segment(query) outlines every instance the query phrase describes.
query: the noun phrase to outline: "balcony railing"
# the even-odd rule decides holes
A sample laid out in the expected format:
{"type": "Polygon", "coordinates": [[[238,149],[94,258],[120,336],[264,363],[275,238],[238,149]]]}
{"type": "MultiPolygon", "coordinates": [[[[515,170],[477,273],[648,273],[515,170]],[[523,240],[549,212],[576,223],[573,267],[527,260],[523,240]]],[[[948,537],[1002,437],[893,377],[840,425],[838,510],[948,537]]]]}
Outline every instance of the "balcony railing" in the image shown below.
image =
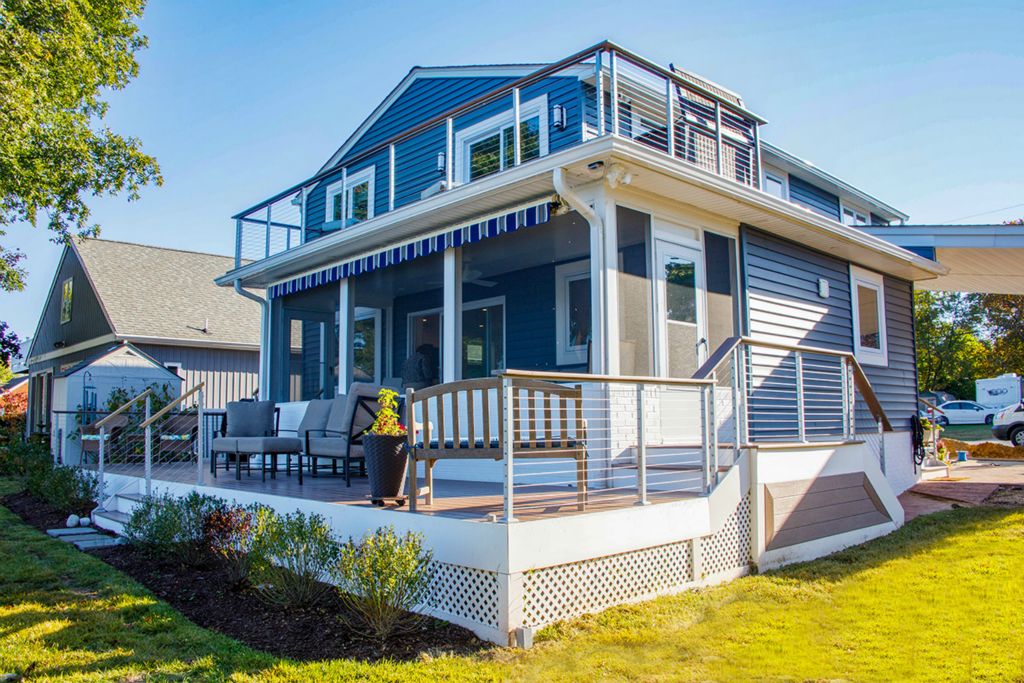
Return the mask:
{"type": "Polygon", "coordinates": [[[341,220],[328,221],[324,185],[341,181],[371,164],[376,168],[372,214],[379,215],[489,174],[518,166],[593,139],[610,136],[633,140],[674,159],[749,186],[758,186],[760,174],[758,125],[764,121],[741,106],[739,99],[685,73],[666,69],[607,41],[546,67],[346,157],[340,163],[236,215],[236,267],[246,260],[259,260],[290,249],[307,240],[352,223],[347,193],[342,192],[341,220]],[[495,158],[470,172],[469,147],[470,130],[484,119],[500,121],[495,158]],[[538,107],[540,97],[546,97],[546,105],[538,107]]]}

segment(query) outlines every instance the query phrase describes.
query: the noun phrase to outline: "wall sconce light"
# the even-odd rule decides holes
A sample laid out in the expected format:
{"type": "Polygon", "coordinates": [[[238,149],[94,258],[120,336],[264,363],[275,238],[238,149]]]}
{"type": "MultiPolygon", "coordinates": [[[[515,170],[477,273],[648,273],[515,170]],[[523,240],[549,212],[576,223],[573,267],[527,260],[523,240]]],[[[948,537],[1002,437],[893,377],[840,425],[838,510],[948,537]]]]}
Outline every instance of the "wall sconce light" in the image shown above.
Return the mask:
{"type": "Polygon", "coordinates": [[[556,104],[553,108],[552,115],[552,124],[555,129],[560,130],[564,130],[566,123],[566,111],[564,106],[560,104],[556,104]]]}
{"type": "Polygon", "coordinates": [[[445,173],[447,167],[446,164],[446,153],[442,151],[437,154],[437,173],[445,173]]]}

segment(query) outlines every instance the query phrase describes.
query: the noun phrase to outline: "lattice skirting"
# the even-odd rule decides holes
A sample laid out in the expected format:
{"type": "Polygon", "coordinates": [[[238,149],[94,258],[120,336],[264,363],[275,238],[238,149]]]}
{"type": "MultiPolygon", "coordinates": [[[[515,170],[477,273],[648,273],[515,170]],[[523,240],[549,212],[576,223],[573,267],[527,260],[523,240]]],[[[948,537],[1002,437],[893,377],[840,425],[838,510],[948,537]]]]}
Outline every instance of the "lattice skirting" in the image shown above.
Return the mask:
{"type": "Polygon", "coordinates": [[[697,544],[691,539],[664,545],[549,567],[525,572],[523,576],[523,626],[536,627],[615,606],[674,592],[696,585],[703,579],[727,572],[735,572],[748,568],[751,559],[750,546],[750,501],[747,495],[717,533],[701,538],[697,544]],[[693,556],[695,548],[699,548],[699,558],[693,556]]]}
{"type": "Polygon", "coordinates": [[[430,582],[431,589],[426,601],[428,608],[496,629],[499,625],[499,582],[497,573],[443,562],[434,562],[431,566],[432,575],[430,582]]]}

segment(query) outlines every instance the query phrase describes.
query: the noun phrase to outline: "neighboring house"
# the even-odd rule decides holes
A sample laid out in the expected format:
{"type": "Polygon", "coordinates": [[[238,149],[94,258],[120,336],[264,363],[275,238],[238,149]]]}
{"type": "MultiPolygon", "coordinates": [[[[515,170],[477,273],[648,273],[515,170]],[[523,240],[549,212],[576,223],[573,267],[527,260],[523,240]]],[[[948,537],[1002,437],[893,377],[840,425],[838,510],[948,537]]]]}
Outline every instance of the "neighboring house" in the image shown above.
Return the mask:
{"type": "MultiPolygon", "coordinates": [[[[423,534],[435,566],[425,607],[496,642],[528,642],[534,629],[571,616],[817,556],[892,531],[904,521],[896,495],[917,481],[910,426],[917,409],[913,298],[915,284],[946,275],[945,266],[865,232],[907,219],[905,214],[760,139],[762,120],[735,93],[686,71],[662,67],[606,41],[553,64],[414,68],[313,175],[236,215],[236,259],[217,284],[261,292],[260,392],[300,415],[303,401],[346,392],[354,379],[414,388],[442,383],[411,409],[412,444],[438,461],[432,481],[421,462],[417,471],[430,491],[411,514],[373,510],[365,489],[332,485],[326,476],[300,487],[278,481],[202,482],[230,498],[322,513],[339,532],[356,536],[385,524],[423,534]]],[[[165,488],[184,495],[197,480],[167,476],[165,488]]],[[[117,487],[143,486],[137,470],[117,474],[117,487]]]]}
{"type": "Polygon", "coordinates": [[[0,386],[0,418],[6,415],[9,406],[18,409],[19,405],[22,409],[27,405],[28,385],[28,376],[17,376],[12,378],[7,382],[0,386]]]}
{"type": "MultiPolygon", "coordinates": [[[[77,241],[64,250],[31,343],[25,355],[30,378],[29,429],[33,432],[49,432],[53,410],[73,410],[84,401],[102,408],[107,395],[82,398],[66,390],[60,406],[55,405],[56,381],[79,368],[81,363],[103,357],[114,345],[130,343],[136,352],[162,366],[159,376],[182,383],[186,388],[206,382],[207,407],[221,407],[228,401],[252,396],[258,385],[259,308],[231,290],[213,286],[213,278],[234,262],[230,257],[99,239],[77,241]]],[[[98,376],[89,380],[96,385],[98,376]]]]}

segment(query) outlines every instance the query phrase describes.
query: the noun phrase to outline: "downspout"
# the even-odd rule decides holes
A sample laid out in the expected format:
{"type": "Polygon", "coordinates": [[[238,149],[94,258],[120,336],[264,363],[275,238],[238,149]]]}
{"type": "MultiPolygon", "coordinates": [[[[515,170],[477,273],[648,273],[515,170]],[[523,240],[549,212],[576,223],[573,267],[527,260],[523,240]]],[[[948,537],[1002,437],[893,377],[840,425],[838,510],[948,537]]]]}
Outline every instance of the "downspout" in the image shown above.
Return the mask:
{"type": "Polygon", "coordinates": [[[585,203],[568,185],[566,179],[566,172],[564,168],[560,167],[554,169],[553,174],[553,183],[556,193],[565,200],[571,208],[581,214],[591,225],[601,229],[603,235],[603,222],[601,218],[592,207],[585,203]]]}
{"type": "Polygon", "coordinates": [[[269,398],[269,383],[270,360],[269,356],[270,346],[268,337],[270,332],[268,323],[270,315],[270,304],[268,300],[245,290],[240,284],[240,280],[236,279],[233,283],[234,289],[236,293],[259,304],[261,308],[260,337],[259,382],[259,400],[265,400],[269,398]]]}

